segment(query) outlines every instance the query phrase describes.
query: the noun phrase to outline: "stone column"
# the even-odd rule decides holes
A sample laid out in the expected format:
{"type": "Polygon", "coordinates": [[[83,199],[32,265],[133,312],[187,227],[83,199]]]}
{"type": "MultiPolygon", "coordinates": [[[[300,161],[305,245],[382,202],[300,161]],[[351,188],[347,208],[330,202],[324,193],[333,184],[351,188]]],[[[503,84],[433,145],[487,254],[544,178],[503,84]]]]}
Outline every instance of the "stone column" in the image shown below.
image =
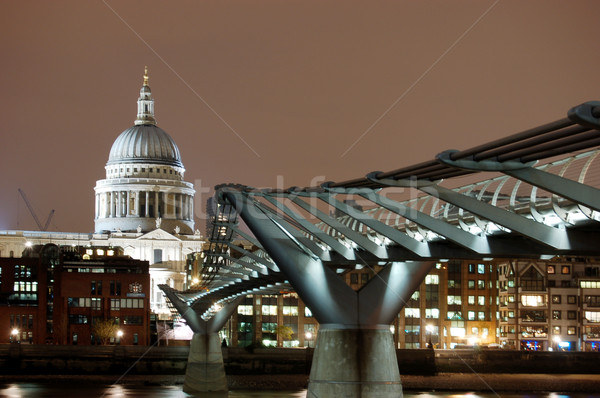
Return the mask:
{"type": "Polygon", "coordinates": [[[183,219],[184,218],[183,215],[183,196],[184,196],[183,194],[179,194],[179,202],[178,204],[179,214],[177,218],[179,219],[183,219]]]}
{"type": "Polygon", "coordinates": [[[135,195],[134,203],[135,209],[134,215],[137,217],[141,216],[140,215],[140,196],[141,192],[139,191],[135,191],[134,195],[135,195]]]}
{"type": "Polygon", "coordinates": [[[131,214],[131,204],[130,206],[131,199],[131,193],[132,192],[128,191],[126,193],[126,202],[127,200],[126,207],[126,216],[130,216],[131,214]]]}
{"type": "Polygon", "coordinates": [[[145,217],[148,218],[149,216],[149,208],[150,196],[148,191],[146,191],[145,194],[145,217]]]}
{"type": "Polygon", "coordinates": [[[164,216],[159,212],[160,205],[159,200],[159,191],[155,192],[155,197],[154,210],[155,208],[154,217],[156,218],[164,216]]]}
{"type": "Polygon", "coordinates": [[[109,191],[110,209],[110,217],[115,217],[115,208],[114,199],[115,193],[111,191],[110,193],[109,191]]]}

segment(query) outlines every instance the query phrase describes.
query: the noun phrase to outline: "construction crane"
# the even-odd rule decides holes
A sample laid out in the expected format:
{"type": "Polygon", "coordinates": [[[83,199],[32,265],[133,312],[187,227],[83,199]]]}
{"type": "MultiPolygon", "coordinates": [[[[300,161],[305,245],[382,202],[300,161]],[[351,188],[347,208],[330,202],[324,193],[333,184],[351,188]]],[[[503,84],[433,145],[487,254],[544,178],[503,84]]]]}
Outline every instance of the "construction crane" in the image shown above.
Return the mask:
{"type": "Polygon", "coordinates": [[[56,211],[53,209],[51,210],[43,227],[35,212],[26,195],[24,191],[19,188],[18,191],[23,199],[29,210],[37,225],[41,232],[42,231],[47,231],[54,213],[56,211]]]}

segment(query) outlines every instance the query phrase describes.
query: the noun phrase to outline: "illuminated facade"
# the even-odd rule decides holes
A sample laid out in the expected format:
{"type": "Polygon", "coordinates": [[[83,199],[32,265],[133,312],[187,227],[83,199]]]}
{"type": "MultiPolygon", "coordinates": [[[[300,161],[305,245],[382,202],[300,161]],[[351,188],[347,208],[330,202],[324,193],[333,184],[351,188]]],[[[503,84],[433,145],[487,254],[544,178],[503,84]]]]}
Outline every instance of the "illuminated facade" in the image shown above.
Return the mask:
{"type": "Polygon", "coordinates": [[[499,263],[500,307],[500,341],[505,347],[528,350],[600,351],[600,263],[597,259],[581,258],[556,258],[546,261],[511,260],[499,263]]]}

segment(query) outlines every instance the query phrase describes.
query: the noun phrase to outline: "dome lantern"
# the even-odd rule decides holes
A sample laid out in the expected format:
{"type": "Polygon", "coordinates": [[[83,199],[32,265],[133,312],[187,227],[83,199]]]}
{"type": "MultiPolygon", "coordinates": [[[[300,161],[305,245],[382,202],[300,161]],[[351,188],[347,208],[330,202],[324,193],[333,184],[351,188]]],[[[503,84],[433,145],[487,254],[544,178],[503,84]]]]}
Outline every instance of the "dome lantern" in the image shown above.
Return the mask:
{"type": "Polygon", "coordinates": [[[148,69],[146,65],[143,80],[143,85],[140,91],[140,96],[137,102],[137,118],[135,121],[135,125],[142,125],[147,124],[156,125],[156,121],[154,115],[154,100],[151,93],[151,90],[148,84],[149,79],[148,74],[148,69]]]}

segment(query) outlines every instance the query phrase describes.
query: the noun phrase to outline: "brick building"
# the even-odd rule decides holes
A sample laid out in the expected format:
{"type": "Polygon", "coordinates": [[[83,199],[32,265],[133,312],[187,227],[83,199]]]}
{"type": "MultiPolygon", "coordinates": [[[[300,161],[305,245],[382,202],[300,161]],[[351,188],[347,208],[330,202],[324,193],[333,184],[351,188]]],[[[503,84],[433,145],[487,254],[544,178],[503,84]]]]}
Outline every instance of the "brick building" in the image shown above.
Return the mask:
{"type": "Polygon", "coordinates": [[[150,287],[149,262],[136,260],[123,256],[119,248],[61,248],[52,244],[28,248],[20,258],[0,258],[0,325],[4,325],[5,332],[0,331],[0,343],[15,342],[41,344],[99,344],[98,336],[94,337],[92,331],[95,324],[103,320],[111,320],[121,333],[109,339],[110,343],[146,345],[150,343],[149,300],[147,293],[150,287]]]}

